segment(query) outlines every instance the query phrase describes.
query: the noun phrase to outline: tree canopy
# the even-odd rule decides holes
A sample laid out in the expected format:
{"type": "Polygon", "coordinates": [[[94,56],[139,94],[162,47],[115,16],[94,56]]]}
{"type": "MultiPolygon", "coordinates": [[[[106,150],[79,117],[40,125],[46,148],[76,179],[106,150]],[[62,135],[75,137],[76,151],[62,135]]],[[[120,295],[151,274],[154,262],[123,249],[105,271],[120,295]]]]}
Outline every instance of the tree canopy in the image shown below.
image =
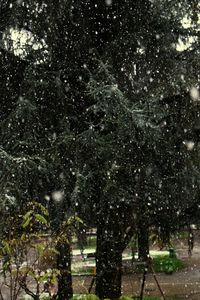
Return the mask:
{"type": "MultiPolygon", "coordinates": [[[[78,212],[88,223],[96,226],[100,231],[100,239],[105,241],[104,249],[111,249],[117,245],[120,255],[127,242],[139,224],[143,223],[147,226],[167,227],[171,231],[177,226],[188,222],[188,216],[198,207],[199,181],[199,93],[198,89],[199,73],[199,3],[195,0],[166,1],[152,0],[121,1],[117,0],[96,1],[49,1],[11,1],[0,2],[0,11],[3,17],[0,22],[1,33],[0,73],[2,109],[0,123],[1,202],[13,204],[20,203],[32,198],[38,199],[50,206],[53,220],[57,222],[70,210],[78,212]],[[118,240],[112,240],[114,236],[118,236],[118,240]]],[[[110,283],[108,279],[102,290],[102,297],[114,297],[107,289],[110,283]]],[[[120,261],[111,263],[112,255],[108,256],[104,265],[109,269],[109,263],[114,270],[120,261]]]]}

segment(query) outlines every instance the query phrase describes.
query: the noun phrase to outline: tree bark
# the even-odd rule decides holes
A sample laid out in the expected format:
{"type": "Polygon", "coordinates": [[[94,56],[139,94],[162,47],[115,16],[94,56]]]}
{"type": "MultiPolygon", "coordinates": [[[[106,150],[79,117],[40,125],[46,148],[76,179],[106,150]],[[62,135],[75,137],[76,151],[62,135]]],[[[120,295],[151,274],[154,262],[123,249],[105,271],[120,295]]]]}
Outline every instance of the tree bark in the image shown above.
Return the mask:
{"type": "Polygon", "coordinates": [[[71,298],[72,298],[73,294],[72,282],[71,269],[71,254],[70,245],[64,242],[63,243],[58,245],[57,249],[59,253],[57,260],[57,267],[60,272],[60,274],[58,278],[58,300],[67,300],[71,298]]]}
{"type": "Polygon", "coordinates": [[[97,273],[96,278],[96,293],[99,297],[101,299],[107,298],[112,299],[118,299],[121,295],[121,287],[122,265],[122,245],[119,224],[114,222],[110,217],[109,220],[106,222],[98,224],[97,231],[97,239],[96,262],[96,269],[97,273]]]}
{"type": "Polygon", "coordinates": [[[143,261],[147,261],[149,256],[149,232],[148,228],[144,222],[139,221],[138,228],[138,256],[139,260],[143,261]]]}

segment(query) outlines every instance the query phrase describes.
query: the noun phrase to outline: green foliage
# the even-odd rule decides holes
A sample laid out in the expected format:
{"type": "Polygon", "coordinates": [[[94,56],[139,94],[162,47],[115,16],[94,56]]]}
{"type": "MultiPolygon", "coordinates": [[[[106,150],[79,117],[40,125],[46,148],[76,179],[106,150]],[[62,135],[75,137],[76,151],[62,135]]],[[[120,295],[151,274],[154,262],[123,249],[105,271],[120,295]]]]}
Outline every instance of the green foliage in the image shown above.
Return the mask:
{"type": "MultiPolygon", "coordinates": [[[[99,300],[99,299],[96,295],[90,294],[84,295],[86,294],[81,294],[83,295],[74,295],[72,299],[75,300],[99,300]]],[[[160,297],[156,296],[143,296],[143,300],[160,300],[160,297]]],[[[139,297],[132,297],[124,295],[120,297],[119,300],[128,300],[139,299],[139,297]]],[[[177,300],[174,298],[166,298],[169,300],[177,300]]],[[[108,298],[107,300],[109,300],[108,298]]]]}
{"type": "Polygon", "coordinates": [[[2,270],[4,273],[4,281],[1,286],[9,286],[12,299],[16,300],[18,296],[18,290],[24,289],[30,296],[34,295],[39,297],[40,293],[40,284],[44,284],[46,282],[53,284],[57,284],[57,279],[60,274],[59,270],[51,266],[50,264],[44,266],[44,259],[47,255],[46,252],[48,252],[55,255],[53,257],[55,261],[58,252],[55,248],[55,241],[48,241],[47,236],[44,240],[43,233],[49,226],[48,219],[48,213],[45,207],[39,203],[34,201],[27,204],[26,207],[27,211],[23,212],[14,218],[11,218],[8,223],[9,226],[3,240],[1,241],[0,254],[2,261],[2,270]],[[33,292],[29,284],[30,277],[36,286],[37,293],[33,292]]]}
{"type": "Polygon", "coordinates": [[[74,295],[72,299],[75,300],[99,300],[99,299],[96,295],[92,294],[84,294],[80,295],[74,295]]]}
{"type": "Polygon", "coordinates": [[[90,248],[95,249],[96,247],[96,242],[97,244],[96,237],[97,236],[91,236],[93,237],[88,237],[87,242],[87,246],[86,244],[85,249],[92,249],[90,248]]]}
{"type": "MultiPolygon", "coordinates": [[[[0,22],[4,50],[7,54],[0,65],[1,95],[3,106],[3,116],[0,121],[0,161],[1,165],[0,184],[0,201],[4,211],[8,201],[10,206],[24,205],[24,201],[32,198],[43,199],[44,195],[58,189],[64,190],[64,200],[60,203],[50,203],[52,224],[62,229],[58,241],[69,243],[69,235],[65,234],[68,223],[62,224],[68,207],[81,212],[89,222],[104,228],[106,233],[101,239],[106,241],[114,239],[113,229],[119,224],[119,231],[123,240],[119,248],[124,249],[141,215],[146,226],[153,224],[157,227],[164,226],[171,232],[184,218],[180,215],[193,215],[190,209],[193,204],[198,208],[199,180],[199,169],[198,148],[191,152],[184,148],[184,141],[190,139],[198,143],[199,124],[196,132],[194,119],[199,115],[198,107],[185,97],[184,91],[188,91],[191,87],[198,85],[199,55],[199,41],[198,36],[187,50],[179,53],[175,48],[179,39],[186,41],[192,36],[197,36],[197,14],[189,1],[149,1],[112,1],[112,5],[106,6],[105,1],[95,6],[96,1],[54,1],[44,0],[40,3],[32,0],[22,1],[11,0],[0,3],[0,10],[4,16],[0,22]],[[18,28],[33,35],[23,49],[16,49],[10,38],[10,30],[18,28]],[[180,22],[185,15],[192,20],[192,28],[184,28],[180,22]],[[16,51],[23,50],[15,63],[8,54],[16,51]],[[23,58],[25,68],[19,68],[23,58]],[[42,47],[35,47],[36,42],[42,47]]],[[[34,213],[30,211],[23,221],[21,230],[30,231],[43,226],[47,227],[46,217],[39,212],[34,213]]],[[[22,245],[28,239],[25,233],[21,238],[22,245]]],[[[2,213],[6,220],[6,212],[2,213]]]]}
{"type": "MultiPolygon", "coordinates": [[[[143,300],[159,300],[162,299],[158,296],[143,296],[143,300]]],[[[139,295],[138,297],[122,296],[121,295],[120,300],[132,300],[130,299],[134,300],[138,300],[139,299],[139,295]]],[[[165,299],[172,300],[177,300],[174,298],[169,297],[171,298],[167,298],[165,299]]]]}
{"type": "Polygon", "coordinates": [[[156,273],[157,272],[164,272],[168,274],[181,270],[184,268],[184,263],[179,259],[175,257],[171,258],[168,256],[158,256],[153,258],[153,267],[156,273]]]}
{"type": "Polygon", "coordinates": [[[79,226],[83,224],[83,222],[81,218],[80,219],[76,213],[75,215],[71,216],[63,221],[60,225],[59,228],[59,232],[56,238],[56,242],[59,243],[65,243],[70,244],[72,239],[72,235],[79,229],[79,226]]]}
{"type": "MultiPolygon", "coordinates": [[[[60,247],[62,251],[63,243],[69,245],[69,256],[70,254],[70,246],[71,234],[75,232],[79,224],[83,224],[82,220],[76,215],[65,219],[60,226],[58,230],[54,231],[50,231],[49,216],[47,209],[42,204],[35,201],[33,201],[26,204],[22,211],[15,218],[11,217],[7,222],[7,230],[1,242],[0,253],[2,261],[2,269],[5,281],[2,286],[6,285],[10,287],[10,291],[15,295],[17,290],[25,290],[28,295],[42,298],[46,297],[42,291],[42,286],[46,283],[56,286],[61,273],[57,266],[57,261],[60,256],[60,247]],[[43,235],[48,231],[50,235],[43,235]],[[29,283],[31,278],[31,286],[29,283]],[[8,278],[10,282],[8,285],[8,278]]],[[[66,247],[64,254],[66,257],[66,247]]],[[[13,296],[14,300],[18,299],[13,296]]],[[[65,264],[63,268],[67,268],[65,264]]]]}
{"type": "Polygon", "coordinates": [[[26,230],[28,226],[29,231],[31,229],[32,231],[32,227],[39,225],[46,225],[47,228],[48,226],[48,222],[47,218],[49,215],[47,210],[41,203],[35,202],[31,202],[27,204],[27,208],[33,208],[28,211],[27,211],[25,215],[22,216],[23,220],[22,227],[26,230]]]}
{"type": "Polygon", "coordinates": [[[33,297],[29,295],[25,295],[19,300],[33,300],[33,297]]]}
{"type": "Polygon", "coordinates": [[[51,300],[52,299],[51,295],[50,297],[48,293],[42,293],[39,298],[39,300],[51,300]]]}
{"type": "MultiPolygon", "coordinates": [[[[146,300],[160,300],[160,297],[154,296],[143,296],[143,299],[146,300]]],[[[133,298],[131,298],[136,300],[140,298],[138,296],[137,298],[135,297],[133,298]]],[[[130,299],[130,298],[129,297],[129,299],[130,299]]],[[[125,299],[124,298],[124,300],[125,300],[125,299]]],[[[127,300],[128,300],[128,299],[127,298],[127,300]]]]}

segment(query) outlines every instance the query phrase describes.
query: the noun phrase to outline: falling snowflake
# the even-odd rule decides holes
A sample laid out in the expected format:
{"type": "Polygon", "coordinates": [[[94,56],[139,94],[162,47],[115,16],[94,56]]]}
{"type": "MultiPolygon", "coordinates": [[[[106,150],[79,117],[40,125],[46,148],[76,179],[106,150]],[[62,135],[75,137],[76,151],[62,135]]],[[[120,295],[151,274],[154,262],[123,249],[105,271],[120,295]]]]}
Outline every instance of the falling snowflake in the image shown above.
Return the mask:
{"type": "Polygon", "coordinates": [[[193,149],[195,145],[196,144],[192,141],[185,141],[182,143],[186,146],[187,150],[192,151],[190,150],[194,150],[193,149]]]}
{"type": "Polygon", "coordinates": [[[192,87],[190,90],[190,96],[193,101],[199,101],[200,99],[199,91],[196,87],[192,87]]]}
{"type": "Polygon", "coordinates": [[[111,6],[112,4],[112,0],[105,0],[105,4],[108,6],[111,6]]]}
{"type": "Polygon", "coordinates": [[[61,202],[63,200],[64,196],[64,192],[62,191],[54,191],[52,194],[52,199],[56,202],[61,202]]]}

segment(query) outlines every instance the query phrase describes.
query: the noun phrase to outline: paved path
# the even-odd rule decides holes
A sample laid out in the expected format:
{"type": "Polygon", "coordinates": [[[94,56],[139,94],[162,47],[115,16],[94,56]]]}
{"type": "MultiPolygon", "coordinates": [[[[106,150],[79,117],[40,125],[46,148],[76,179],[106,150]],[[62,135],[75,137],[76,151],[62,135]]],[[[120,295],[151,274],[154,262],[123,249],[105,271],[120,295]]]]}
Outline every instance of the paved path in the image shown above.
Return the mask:
{"type": "MultiPolygon", "coordinates": [[[[200,242],[198,242],[194,248],[192,257],[188,259],[187,248],[186,243],[178,243],[176,250],[178,256],[184,260],[187,267],[183,270],[179,272],[168,275],[162,273],[156,274],[158,280],[160,284],[165,295],[170,296],[177,296],[179,299],[200,300],[200,242]]],[[[123,275],[122,282],[122,289],[124,294],[138,296],[140,293],[140,291],[142,276],[141,274],[132,274],[128,275],[123,275]]],[[[78,277],[74,277],[74,293],[87,293],[87,290],[90,285],[92,278],[91,276],[82,276],[78,277]]],[[[160,294],[152,274],[148,274],[147,277],[145,287],[145,294],[148,295],[160,295],[160,294]]]]}
{"type": "MultiPolygon", "coordinates": [[[[178,256],[184,260],[187,266],[185,269],[180,272],[174,273],[171,275],[161,274],[156,274],[159,282],[166,296],[179,296],[177,299],[200,300],[200,237],[197,241],[193,251],[193,256],[190,258],[188,258],[187,251],[187,242],[182,243],[177,243],[176,248],[178,256]]],[[[122,282],[122,290],[124,294],[132,296],[139,296],[141,284],[142,274],[132,274],[130,275],[123,275],[122,282]]],[[[73,279],[74,293],[87,293],[91,282],[92,278],[91,276],[74,276],[73,279]]],[[[150,273],[147,277],[145,288],[145,295],[160,295],[159,291],[151,274],[150,273]]],[[[9,300],[9,298],[5,299],[9,300]]]]}

